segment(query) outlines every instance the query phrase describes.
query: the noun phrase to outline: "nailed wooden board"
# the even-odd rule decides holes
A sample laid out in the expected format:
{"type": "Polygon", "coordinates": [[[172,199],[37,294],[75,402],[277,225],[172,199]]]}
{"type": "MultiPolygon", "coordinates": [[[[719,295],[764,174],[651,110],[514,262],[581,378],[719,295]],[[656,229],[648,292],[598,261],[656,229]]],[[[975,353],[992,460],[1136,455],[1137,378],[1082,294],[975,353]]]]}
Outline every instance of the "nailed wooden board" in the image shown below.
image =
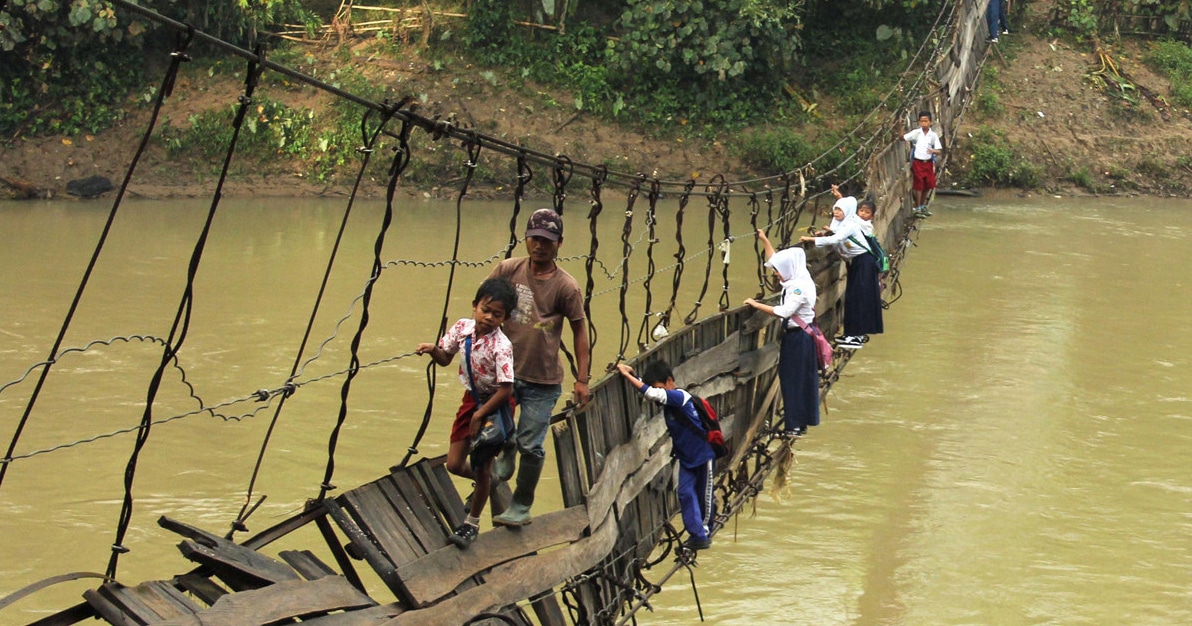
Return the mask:
{"type": "Polygon", "coordinates": [[[496,565],[543,550],[550,547],[579,539],[587,527],[587,513],[584,506],[577,506],[535,517],[532,524],[516,529],[499,528],[482,534],[464,551],[451,544],[435,551],[420,559],[399,567],[397,573],[410,593],[422,606],[439,599],[456,589],[458,585],[474,575],[485,571],[496,565]]]}
{"type": "Polygon", "coordinates": [[[234,624],[238,626],[250,626],[267,624],[291,618],[340,610],[356,609],[374,606],[376,603],[341,577],[335,576],[311,581],[288,581],[254,590],[226,595],[209,608],[194,615],[179,617],[160,622],[160,626],[205,626],[213,624],[234,624]]]}

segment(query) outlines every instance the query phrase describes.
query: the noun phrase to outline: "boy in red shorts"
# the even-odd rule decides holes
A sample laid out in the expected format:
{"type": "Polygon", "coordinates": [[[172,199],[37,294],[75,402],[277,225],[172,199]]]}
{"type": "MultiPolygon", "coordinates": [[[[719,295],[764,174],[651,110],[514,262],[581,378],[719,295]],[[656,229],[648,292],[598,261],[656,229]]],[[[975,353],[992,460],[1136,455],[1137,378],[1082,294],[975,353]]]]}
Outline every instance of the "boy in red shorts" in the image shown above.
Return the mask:
{"type": "Polygon", "coordinates": [[[476,486],[466,519],[449,538],[450,542],[463,550],[479,535],[479,517],[487,503],[490,487],[492,462],[497,450],[473,450],[473,443],[486,420],[505,419],[506,434],[511,434],[513,429],[511,400],[513,395],[514,367],[512,344],[500,328],[510,313],[517,308],[518,298],[514,286],[505,278],[490,278],[481,284],[473,302],[472,317],[458,320],[437,343],[419,343],[416,349],[417,354],[427,354],[440,366],[448,366],[458,352],[465,352],[458,377],[466,390],[452,427],[447,462],[448,471],[458,476],[475,480],[476,486]]]}
{"type": "Polygon", "coordinates": [[[921,111],[918,118],[920,127],[903,135],[903,139],[914,143],[912,155],[912,170],[915,207],[914,211],[917,216],[924,217],[931,215],[926,206],[930,195],[937,185],[934,160],[935,155],[942,153],[942,145],[938,135],[931,129],[932,119],[930,112],[921,111]]]}

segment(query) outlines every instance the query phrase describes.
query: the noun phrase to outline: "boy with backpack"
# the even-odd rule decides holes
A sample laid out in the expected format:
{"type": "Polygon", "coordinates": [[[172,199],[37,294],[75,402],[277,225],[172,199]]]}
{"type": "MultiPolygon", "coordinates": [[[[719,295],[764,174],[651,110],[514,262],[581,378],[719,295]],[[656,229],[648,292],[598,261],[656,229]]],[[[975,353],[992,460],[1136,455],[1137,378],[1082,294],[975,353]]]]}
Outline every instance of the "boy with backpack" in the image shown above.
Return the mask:
{"type": "Polygon", "coordinates": [[[475,480],[476,487],[464,522],[458,526],[448,540],[460,549],[465,549],[478,538],[480,516],[488,500],[493,460],[514,428],[511,403],[514,387],[514,365],[513,346],[501,329],[509,313],[518,307],[518,295],[514,285],[504,278],[489,278],[481,284],[474,297],[472,317],[458,320],[437,343],[419,343],[414,353],[429,355],[437,365],[446,367],[451,364],[456,354],[464,352],[458,378],[466,390],[451,429],[446,468],[454,475],[475,480]],[[484,445],[480,436],[487,423],[495,423],[494,433],[498,434],[496,445],[484,445]]]}
{"type": "Polygon", "coordinates": [[[664,415],[668,431],[672,440],[672,453],[679,462],[678,496],[684,526],[690,536],[682,546],[693,551],[708,549],[711,544],[709,529],[713,506],[713,474],[715,453],[709,439],[710,428],[706,428],[694,402],[704,402],[676,386],[671,367],[663,361],[653,361],[646,366],[641,380],[637,378],[632,367],[623,363],[616,365],[621,374],[648,399],[665,406],[664,415]]]}

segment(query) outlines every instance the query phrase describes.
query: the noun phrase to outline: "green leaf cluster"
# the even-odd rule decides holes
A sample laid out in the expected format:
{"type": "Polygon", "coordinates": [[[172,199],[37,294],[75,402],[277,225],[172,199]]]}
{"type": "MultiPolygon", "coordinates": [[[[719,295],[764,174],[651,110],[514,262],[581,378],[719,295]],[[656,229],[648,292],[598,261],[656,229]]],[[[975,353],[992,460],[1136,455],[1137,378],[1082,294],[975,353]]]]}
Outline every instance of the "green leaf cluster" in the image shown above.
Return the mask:
{"type": "Polygon", "coordinates": [[[1173,102],[1180,106],[1187,108],[1192,108],[1192,49],[1186,43],[1170,40],[1163,40],[1151,44],[1145,60],[1148,65],[1166,74],[1171,83],[1171,93],[1173,102]]]}

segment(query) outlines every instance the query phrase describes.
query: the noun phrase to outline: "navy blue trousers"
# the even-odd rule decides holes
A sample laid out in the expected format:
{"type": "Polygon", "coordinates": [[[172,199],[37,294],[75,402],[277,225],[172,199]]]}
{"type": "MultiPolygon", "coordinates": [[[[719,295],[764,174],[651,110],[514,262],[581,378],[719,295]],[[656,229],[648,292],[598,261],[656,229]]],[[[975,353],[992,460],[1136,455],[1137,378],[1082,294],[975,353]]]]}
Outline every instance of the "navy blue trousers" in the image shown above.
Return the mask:
{"type": "Polygon", "coordinates": [[[685,528],[692,538],[701,541],[708,538],[713,506],[714,485],[711,479],[714,462],[710,460],[703,465],[693,468],[687,468],[680,464],[678,475],[678,496],[681,513],[685,528]]]}
{"type": "Polygon", "coordinates": [[[781,342],[778,370],[784,406],[784,428],[788,431],[796,430],[804,426],[814,426],[820,424],[819,405],[819,376],[813,337],[799,328],[785,330],[781,342]]]}
{"type": "Polygon", "coordinates": [[[865,253],[849,260],[844,306],[843,333],[847,336],[856,336],[883,333],[881,289],[876,261],[871,254],[865,253]]]}

